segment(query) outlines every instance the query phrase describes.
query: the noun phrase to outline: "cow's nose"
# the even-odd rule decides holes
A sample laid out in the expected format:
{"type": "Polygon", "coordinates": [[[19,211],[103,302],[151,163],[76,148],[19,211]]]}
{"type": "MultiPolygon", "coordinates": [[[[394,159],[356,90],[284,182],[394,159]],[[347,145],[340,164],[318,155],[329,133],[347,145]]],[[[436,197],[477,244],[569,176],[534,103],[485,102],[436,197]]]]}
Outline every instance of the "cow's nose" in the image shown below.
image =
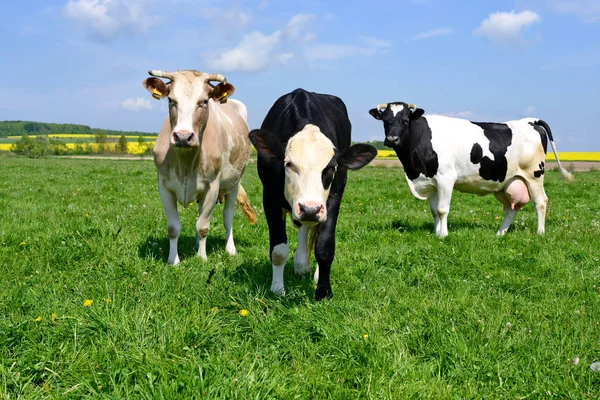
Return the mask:
{"type": "Polygon", "coordinates": [[[385,146],[392,147],[396,146],[399,142],[399,138],[394,136],[395,137],[390,136],[386,136],[384,143],[385,146]]]}
{"type": "Polygon", "coordinates": [[[190,146],[191,142],[192,142],[194,133],[192,132],[174,132],[173,135],[173,143],[177,146],[185,147],[190,146]]]}
{"type": "Polygon", "coordinates": [[[324,208],[322,204],[308,203],[304,204],[300,203],[299,206],[299,217],[301,221],[314,222],[319,222],[324,212],[324,208]]]}

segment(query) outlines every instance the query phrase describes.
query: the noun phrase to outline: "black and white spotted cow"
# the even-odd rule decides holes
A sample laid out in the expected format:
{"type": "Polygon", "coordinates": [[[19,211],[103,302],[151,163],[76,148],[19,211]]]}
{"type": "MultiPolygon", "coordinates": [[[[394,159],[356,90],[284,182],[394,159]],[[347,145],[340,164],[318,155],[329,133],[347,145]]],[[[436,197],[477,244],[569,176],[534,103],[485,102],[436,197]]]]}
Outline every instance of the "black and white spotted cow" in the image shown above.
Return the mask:
{"type": "Polygon", "coordinates": [[[330,270],[335,251],[335,233],[340,204],[346,183],[348,169],[356,170],[368,164],[376,155],[377,151],[373,146],[362,144],[351,145],[351,126],[345,104],[338,97],[298,89],[281,97],[276,101],[263,121],[261,128],[250,132],[249,136],[258,153],[257,161],[258,173],[263,185],[263,204],[270,235],[270,253],[272,265],[272,278],[271,291],[278,294],[285,294],[283,273],[284,267],[288,259],[289,249],[286,233],[286,214],[290,213],[294,224],[298,229],[298,246],[294,260],[294,272],[298,275],[309,274],[309,230],[314,241],[315,258],[318,264],[315,274],[316,287],[315,296],[317,300],[332,296],[330,282],[330,270]]]}
{"type": "Polygon", "coordinates": [[[531,198],[535,205],[538,218],[538,233],[543,235],[545,227],[545,216],[548,199],[543,186],[547,143],[549,139],[558,163],[559,170],[564,179],[573,180],[573,176],[561,166],[549,126],[540,119],[528,118],[502,123],[483,123],[437,115],[424,115],[424,110],[402,102],[379,104],[368,112],[375,118],[383,121],[385,133],[385,145],[394,149],[403,166],[407,183],[413,195],[418,198],[429,201],[436,234],[442,238],[448,235],[447,221],[453,189],[480,195],[492,193],[505,205],[505,216],[497,235],[503,235],[507,231],[518,211],[531,198]]]}

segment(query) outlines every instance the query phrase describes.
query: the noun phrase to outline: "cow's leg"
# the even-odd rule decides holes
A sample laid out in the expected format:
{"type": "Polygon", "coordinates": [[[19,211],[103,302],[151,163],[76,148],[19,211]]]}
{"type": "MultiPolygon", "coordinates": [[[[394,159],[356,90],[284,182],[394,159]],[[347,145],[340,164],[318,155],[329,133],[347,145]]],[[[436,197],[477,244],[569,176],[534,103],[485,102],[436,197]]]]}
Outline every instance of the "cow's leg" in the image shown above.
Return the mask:
{"type": "Polygon", "coordinates": [[[437,210],[440,220],[438,224],[439,226],[439,232],[436,228],[436,235],[441,238],[447,237],[448,233],[448,226],[447,222],[450,206],[454,181],[448,182],[441,181],[443,182],[438,181],[437,191],[438,201],[437,210]]]}
{"type": "Polygon", "coordinates": [[[168,262],[169,264],[176,265],[180,262],[178,255],[177,243],[181,230],[181,223],[178,214],[176,196],[163,185],[161,176],[159,179],[159,192],[164,208],[167,221],[168,233],[170,245],[169,251],[168,262]]]}
{"type": "Polygon", "coordinates": [[[315,299],[318,301],[323,299],[332,297],[332,292],[330,282],[330,273],[335,254],[335,234],[340,205],[341,196],[336,193],[330,193],[327,203],[327,219],[319,225],[315,249],[315,257],[318,263],[317,270],[315,274],[317,278],[317,287],[315,291],[315,299]]]}
{"type": "Polygon", "coordinates": [[[236,255],[236,248],[235,248],[232,230],[235,208],[237,194],[239,190],[239,185],[225,195],[225,199],[223,215],[223,222],[225,230],[226,238],[226,245],[225,249],[228,254],[232,256],[236,255]]]}
{"type": "Polygon", "coordinates": [[[543,179],[537,179],[534,181],[529,180],[526,182],[529,190],[530,196],[532,200],[535,205],[538,219],[538,226],[537,233],[541,235],[545,233],[545,218],[548,200],[543,185],[543,179]]]}
{"type": "Polygon", "coordinates": [[[438,195],[436,190],[435,192],[428,197],[428,200],[430,205],[430,209],[431,213],[434,218],[434,231],[435,231],[437,235],[439,235],[440,229],[440,217],[438,211],[438,206],[439,200],[438,195]]]}
{"type": "Polygon", "coordinates": [[[512,209],[509,207],[505,207],[505,215],[503,220],[501,226],[497,232],[497,236],[503,236],[507,231],[511,225],[514,219],[518,212],[518,209],[512,209]]]}
{"type": "Polygon", "coordinates": [[[298,231],[298,246],[295,254],[294,261],[294,273],[297,275],[307,275],[310,271],[308,252],[308,235],[310,230],[310,226],[306,225],[302,225],[298,231]]]}
{"type": "Polygon", "coordinates": [[[196,227],[198,238],[198,250],[197,254],[202,260],[207,261],[206,242],[209,230],[210,220],[213,210],[217,202],[219,192],[218,179],[209,184],[208,185],[208,191],[198,199],[199,211],[199,216],[196,223],[196,227]]]}
{"type": "Polygon", "coordinates": [[[270,242],[270,256],[272,264],[272,281],[270,289],[273,293],[280,295],[285,295],[284,280],[284,268],[289,256],[289,247],[287,241],[285,226],[285,215],[278,200],[280,195],[264,191],[263,194],[263,205],[269,230],[270,242]]]}

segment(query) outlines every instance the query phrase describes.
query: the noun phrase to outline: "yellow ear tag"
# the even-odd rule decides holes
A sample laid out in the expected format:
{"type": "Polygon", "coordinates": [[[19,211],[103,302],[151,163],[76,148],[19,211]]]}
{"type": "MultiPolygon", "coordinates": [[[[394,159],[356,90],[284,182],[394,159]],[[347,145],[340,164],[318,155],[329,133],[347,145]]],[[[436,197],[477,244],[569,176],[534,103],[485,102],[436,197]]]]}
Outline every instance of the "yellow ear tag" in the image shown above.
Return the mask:
{"type": "Polygon", "coordinates": [[[224,92],[220,95],[218,99],[220,100],[227,96],[228,94],[228,92],[226,91],[224,92]]]}
{"type": "Polygon", "coordinates": [[[161,96],[162,98],[162,94],[159,90],[158,91],[155,87],[153,90],[152,96],[156,99],[160,99],[161,96]]]}

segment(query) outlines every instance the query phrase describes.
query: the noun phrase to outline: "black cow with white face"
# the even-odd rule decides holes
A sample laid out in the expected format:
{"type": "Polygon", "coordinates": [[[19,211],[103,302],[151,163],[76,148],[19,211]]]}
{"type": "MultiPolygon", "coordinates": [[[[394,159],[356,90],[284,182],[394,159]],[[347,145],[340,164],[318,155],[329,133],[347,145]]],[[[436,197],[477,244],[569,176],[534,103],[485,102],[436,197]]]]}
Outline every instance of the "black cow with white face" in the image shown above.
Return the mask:
{"type": "Polygon", "coordinates": [[[429,201],[436,233],[441,238],[448,236],[447,221],[453,189],[480,195],[493,193],[505,206],[505,217],[497,234],[502,235],[507,231],[518,211],[531,198],[535,205],[538,217],[538,233],[543,235],[545,227],[545,216],[548,199],[543,187],[547,142],[549,138],[560,172],[564,179],[573,180],[573,176],[561,166],[549,125],[540,119],[528,118],[500,123],[483,123],[437,115],[424,115],[424,110],[403,102],[393,102],[379,105],[368,111],[374,118],[383,121],[385,133],[385,145],[394,149],[403,166],[407,183],[413,195],[418,198],[429,201]]]}
{"type": "Polygon", "coordinates": [[[290,214],[295,226],[299,228],[297,249],[294,260],[294,271],[298,276],[310,273],[309,258],[309,231],[314,241],[315,258],[318,264],[315,273],[317,284],[315,295],[317,300],[332,296],[330,281],[330,269],[335,255],[335,230],[342,197],[346,183],[348,169],[356,170],[368,164],[376,155],[377,151],[373,146],[362,144],[351,145],[351,126],[345,104],[338,97],[298,89],[281,97],[275,102],[262,123],[261,128],[250,132],[249,136],[258,153],[257,165],[258,173],[263,185],[263,204],[270,235],[270,251],[273,275],[271,291],[281,295],[285,294],[283,272],[289,253],[286,231],[286,214],[290,214]]]}

